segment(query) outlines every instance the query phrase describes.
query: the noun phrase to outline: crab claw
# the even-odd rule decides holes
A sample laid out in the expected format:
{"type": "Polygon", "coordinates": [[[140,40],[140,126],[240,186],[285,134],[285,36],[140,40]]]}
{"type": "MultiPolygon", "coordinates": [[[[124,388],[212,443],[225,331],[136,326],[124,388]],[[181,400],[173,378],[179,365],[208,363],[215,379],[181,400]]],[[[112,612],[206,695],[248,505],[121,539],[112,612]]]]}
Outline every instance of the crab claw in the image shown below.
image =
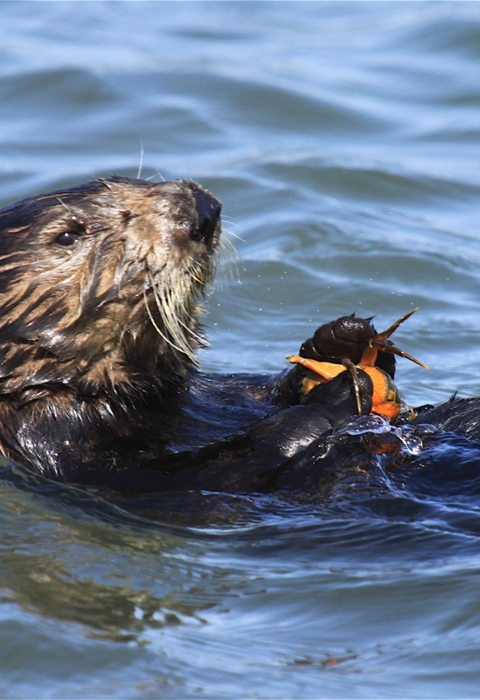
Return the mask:
{"type": "Polygon", "coordinates": [[[401,317],[396,321],[386,330],[377,334],[373,340],[379,341],[383,341],[389,338],[399,326],[418,310],[418,306],[401,317]]]}
{"type": "Polygon", "coordinates": [[[398,348],[396,346],[377,341],[375,337],[371,342],[373,346],[382,350],[382,351],[391,353],[404,358],[408,359],[417,364],[428,371],[429,367],[413,356],[398,348]]]}
{"type": "MultiPolygon", "coordinates": [[[[418,310],[418,306],[404,315],[392,324],[389,328],[384,331],[379,333],[368,342],[371,349],[377,348],[381,350],[410,360],[428,371],[429,367],[411,355],[391,344],[385,342],[394,332],[399,326],[418,310]]],[[[363,356],[368,356],[369,360],[368,347],[363,356]]],[[[376,357],[372,364],[376,361],[376,357]]]]}

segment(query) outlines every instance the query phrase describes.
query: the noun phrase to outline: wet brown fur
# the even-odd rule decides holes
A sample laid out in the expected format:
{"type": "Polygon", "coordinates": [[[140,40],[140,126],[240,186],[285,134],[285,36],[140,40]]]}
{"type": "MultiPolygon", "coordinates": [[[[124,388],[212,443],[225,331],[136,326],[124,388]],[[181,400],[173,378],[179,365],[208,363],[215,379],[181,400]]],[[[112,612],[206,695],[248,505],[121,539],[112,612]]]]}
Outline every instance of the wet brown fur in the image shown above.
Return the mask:
{"type": "Polygon", "coordinates": [[[195,183],[184,181],[153,183],[116,177],[22,201],[0,212],[0,446],[4,454],[50,475],[63,478],[72,439],[83,442],[82,460],[98,439],[98,459],[101,463],[102,425],[110,435],[132,433],[147,407],[161,421],[163,408],[173,412],[175,401],[189,381],[194,365],[194,351],[202,342],[198,320],[199,302],[215,268],[213,262],[220,232],[220,202],[195,183]],[[77,242],[69,246],[59,244],[65,233],[77,242]]]}

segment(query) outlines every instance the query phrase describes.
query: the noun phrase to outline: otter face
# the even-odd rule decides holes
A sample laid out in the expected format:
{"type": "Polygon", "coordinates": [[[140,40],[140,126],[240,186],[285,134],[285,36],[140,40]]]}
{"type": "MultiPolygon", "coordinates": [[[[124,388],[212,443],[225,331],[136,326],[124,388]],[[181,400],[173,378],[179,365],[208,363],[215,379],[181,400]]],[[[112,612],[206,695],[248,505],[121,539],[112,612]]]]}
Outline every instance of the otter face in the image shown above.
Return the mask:
{"type": "Polygon", "coordinates": [[[186,181],[158,183],[114,177],[22,201],[0,212],[0,393],[9,393],[46,383],[66,383],[83,392],[94,393],[132,381],[133,375],[147,372],[162,383],[167,366],[171,374],[183,374],[192,363],[194,351],[201,343],[198,323],[199,301],[214,273],[213,257],[220,234],[220,201],[194,183],[186,181]]]}

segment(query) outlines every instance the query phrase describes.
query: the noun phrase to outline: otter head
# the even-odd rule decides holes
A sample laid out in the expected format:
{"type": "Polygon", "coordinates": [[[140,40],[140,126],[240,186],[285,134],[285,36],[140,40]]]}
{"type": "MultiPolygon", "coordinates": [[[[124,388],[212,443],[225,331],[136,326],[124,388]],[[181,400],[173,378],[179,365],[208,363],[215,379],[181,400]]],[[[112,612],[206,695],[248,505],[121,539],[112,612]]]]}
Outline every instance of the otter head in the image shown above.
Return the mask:
{"type": "Polygon", "coordinates": [[[115,177],[22,201],[0,212],[0,395],[24,394],[24,401],[41,395],[50,386],[65,385],[85,396],[106,392],[141,391],[150,383],[161,388],[184,378],[193,364],[195,349],[202,343],[198,323],[199,301],[214,272],[213,257],[220,234],[220,201],[194,183],[187,181],[155,183],[125,178],[115,177]]]}

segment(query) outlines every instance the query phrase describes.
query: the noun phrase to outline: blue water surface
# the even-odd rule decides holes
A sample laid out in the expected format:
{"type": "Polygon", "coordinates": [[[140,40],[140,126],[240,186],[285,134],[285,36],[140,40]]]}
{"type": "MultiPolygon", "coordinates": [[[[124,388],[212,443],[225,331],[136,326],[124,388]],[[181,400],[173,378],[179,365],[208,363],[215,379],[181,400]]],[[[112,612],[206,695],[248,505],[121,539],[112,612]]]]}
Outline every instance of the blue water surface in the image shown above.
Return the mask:
{"type": "MultiPolygon", "coordinates": [[[[236,262],[227,256],[208,304],[211,347],[200,356],[203,368],[215,371],[278,371],[319,324],[352,311],[374,318],[380,330],[414,307],[421,308],[395,335],[399,345],[432,367],[429,372],[401,359],[396,382],[410,404],[442,402],[456,390],[462,395],[480,394],[480,118],[480,4],[469,2],[96,2],[1,2],[0,7],[0,189],[2,206],[27,196],[115,173],[156,179],[193,178],[223,199],[226,233],[239,252],[236,262]]],[[[480,502],[457,495],[447,502],[427,493],[407,505],[400,491],[352,505],[371,486],[365,474],[342,484],[330,502],[314,504],[278,498],[191,494],[190,501],[171,502],[156,519],[131,514],[97,494],[49,484],[20,469],[0,481],[0,696],[7,698],[405,698],[472,698],[480,695],[480,502]]]]}

